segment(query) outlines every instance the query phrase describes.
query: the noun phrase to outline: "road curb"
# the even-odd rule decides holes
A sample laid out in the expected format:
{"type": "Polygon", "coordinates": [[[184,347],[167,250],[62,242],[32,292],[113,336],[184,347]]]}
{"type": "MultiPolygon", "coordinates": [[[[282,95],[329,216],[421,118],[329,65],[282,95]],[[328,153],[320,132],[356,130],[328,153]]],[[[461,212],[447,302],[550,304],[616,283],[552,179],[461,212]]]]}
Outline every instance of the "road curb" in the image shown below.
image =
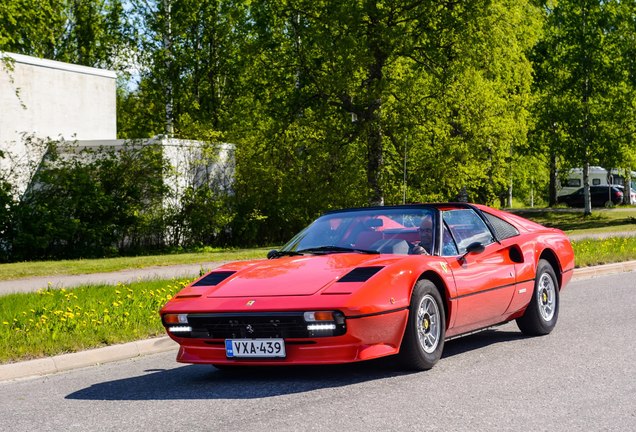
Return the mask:
{"type": "MultiPolygon", "coordinates": [[[[127,359],[170,351],[178,349],[178,344],[168,337],[164,336],[149,339],[99,348],[73,353],[15,363],[0,365],[0,382],[5,381],[45,375],[127,359]]],[[[600,276],[636,271],[636,261],[627,261],[629,262],[618,263],[575,269],[572,280],[582,280],[600,276]]]]}
{"type": "Polygon", "coordinates": [[[136,357],[159,353],[178,349],[178,344],[168,337],[160,337],[137,341],[78,352],[8,364],[0,365],[0,382],[10,380],[50,374],[117,361],[130,359],[136,357]]]}
{"type": "Polygon", "coordinates": [[[580,268],[574,270],[573,280],[580,280],[592,278],[594,277],[627,272],[636,271],[636,261],[626,261],[628,262],[615,263],[590,267],[580,268]]]}

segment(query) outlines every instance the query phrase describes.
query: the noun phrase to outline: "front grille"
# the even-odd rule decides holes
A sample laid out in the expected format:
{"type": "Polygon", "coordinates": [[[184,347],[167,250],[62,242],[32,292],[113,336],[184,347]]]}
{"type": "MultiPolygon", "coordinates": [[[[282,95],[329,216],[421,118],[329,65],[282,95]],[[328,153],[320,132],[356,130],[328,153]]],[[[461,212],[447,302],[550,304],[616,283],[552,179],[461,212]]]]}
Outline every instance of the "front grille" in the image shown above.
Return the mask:
{"type": "Polygon", "coordinates": [[[333,336],[345,334],[345,324],[338,324],[336,330],[328,334],[308,330],[302,312],[281,312],[262,314],[257,313],[243,314],[220,313],[202,314],[188,314],[188,322],[193,331],[186,337],[219,339],[258,338],[311,338],[321,336],[333,336]]]}

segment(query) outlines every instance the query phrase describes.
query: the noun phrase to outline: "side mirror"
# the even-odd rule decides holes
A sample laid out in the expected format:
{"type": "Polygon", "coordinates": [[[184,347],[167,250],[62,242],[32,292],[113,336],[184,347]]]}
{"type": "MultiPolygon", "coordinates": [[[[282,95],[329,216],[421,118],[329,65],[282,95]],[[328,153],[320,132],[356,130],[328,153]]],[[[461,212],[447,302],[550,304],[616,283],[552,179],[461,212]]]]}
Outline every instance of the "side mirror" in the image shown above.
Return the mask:
{"type": "Polygon", "coordinates": [[[479,254],[484,252],[485,248],[485,246],[480,242],[476,242],[472,243],[467,247],[466,252],[468,254],[479,254]]]}
{"type": "Polygon", "coordinates": [[[277,257],[278,255],[278,251],[276,250],[270,250],[267,254],[267,259],[272,259],[277,257]]]}
{"type": "Polygon", "coordinates": [[[480,242],[476,242],[472,243],[467,246],[465,254],[464,254],[458,259],[461,263],[466,261],[466,256],[470,254],[480,254],[484,252],[485,250],[485,246],[480,242]]]}

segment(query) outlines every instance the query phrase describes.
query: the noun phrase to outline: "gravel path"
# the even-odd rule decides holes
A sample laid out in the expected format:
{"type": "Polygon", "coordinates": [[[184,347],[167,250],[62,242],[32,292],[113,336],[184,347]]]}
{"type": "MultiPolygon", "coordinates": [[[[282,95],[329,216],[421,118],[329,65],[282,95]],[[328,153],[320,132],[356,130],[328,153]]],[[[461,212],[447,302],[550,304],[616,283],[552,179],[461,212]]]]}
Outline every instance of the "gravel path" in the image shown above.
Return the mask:
{"type": "Polygon", "coordinates": [[[208,262],[186,265],[158,266],[135,269],[131,269],[113,272],[75,275],[63,275],[35,277],[4,281],[0,281],[0,295],[21,292],[31,292],[46,288],[50,286],[54,288],[69,288],[80,285],[91,284],[97,285],[102,284],[128,283],[140,280],[163,279],[168,279],[184,277],[194,277],[200,274],[201,269],[210,270],[225,264],[227,262],[208,262]]]}
{"type": "Polygon", "coordinates": [[[636,231],[625,231],[623,232],[611,232],[593,233],[589,233],[569,235],[570,240],[575,241],[586,239],[604,239],[612,237],[632,237],[636,236],[636,231]]]}

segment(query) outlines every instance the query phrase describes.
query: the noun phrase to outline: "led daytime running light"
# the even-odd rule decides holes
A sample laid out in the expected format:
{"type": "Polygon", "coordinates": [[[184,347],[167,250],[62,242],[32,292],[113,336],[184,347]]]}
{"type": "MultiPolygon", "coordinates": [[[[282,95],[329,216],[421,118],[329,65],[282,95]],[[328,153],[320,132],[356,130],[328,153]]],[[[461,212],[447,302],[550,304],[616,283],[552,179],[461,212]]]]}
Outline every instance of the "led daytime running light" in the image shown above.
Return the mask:
{"type": "Polygon", "coordinates": [[[308,331],[328,331],[335,330],[336,328],[336,324],[310,324],[306,327],[308,331]]]}

